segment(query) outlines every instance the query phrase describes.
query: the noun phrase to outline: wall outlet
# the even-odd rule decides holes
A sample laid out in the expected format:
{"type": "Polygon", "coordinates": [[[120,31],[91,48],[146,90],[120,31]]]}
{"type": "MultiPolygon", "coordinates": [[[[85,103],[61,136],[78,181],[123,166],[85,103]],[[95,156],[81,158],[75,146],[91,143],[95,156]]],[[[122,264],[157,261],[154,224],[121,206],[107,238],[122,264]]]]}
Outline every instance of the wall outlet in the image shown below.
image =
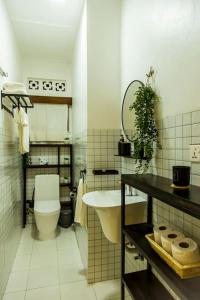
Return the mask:
{"type": "Polygon", "coordinates": [[[200,162],[200,145],[190,145],[190,161],[193,162],[200,162]]]}

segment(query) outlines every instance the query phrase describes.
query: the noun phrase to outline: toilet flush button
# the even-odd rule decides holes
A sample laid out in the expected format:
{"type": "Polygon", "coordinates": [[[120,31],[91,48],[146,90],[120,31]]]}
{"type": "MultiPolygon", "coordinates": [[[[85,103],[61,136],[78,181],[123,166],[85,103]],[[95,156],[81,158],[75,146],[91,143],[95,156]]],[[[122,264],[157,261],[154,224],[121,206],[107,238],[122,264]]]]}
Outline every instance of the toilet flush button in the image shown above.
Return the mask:
{"type": "Polygon", "coordinates": [[[194,144],[196,145],[190,145],[190,161],[193,162],[200,162],[200,145],[198,145],[194,144]]]}

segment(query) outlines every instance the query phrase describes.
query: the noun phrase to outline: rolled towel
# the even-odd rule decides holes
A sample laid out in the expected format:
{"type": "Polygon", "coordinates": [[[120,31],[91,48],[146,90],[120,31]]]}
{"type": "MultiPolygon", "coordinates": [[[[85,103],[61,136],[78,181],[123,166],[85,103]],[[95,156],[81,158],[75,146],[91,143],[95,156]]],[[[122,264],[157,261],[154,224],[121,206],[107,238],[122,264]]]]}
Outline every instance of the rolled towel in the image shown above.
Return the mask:
{"type": "Polygon", "coordinates": [[[166,232],[162,233],[161,234],[161,242],[163,249],[169,253],[171,256],[172,252],[172,242],[178,239],[186,237],[184,235],[184,234],[178,231],[172,230],[167,230],[166,232]]]}
{"type": "Polygon", "coordinates": [[[200,260],[199,248],[196,242],[189,238],[181,238],[172,242],[172,255],[174,258],[176,260],[183,265],[186,265],[194,263],[199,262],[200,260]]]}
{"type": "Polygon", "coordinates": [[[7,82],[3,84],[2,89],[5,90],[18,90],[19,88],[19,90],[23,89],[21,90],[25,89],[25,85],[23,83],[15,82],[7,82]]]}
{"type": "Polygon", "coordinates": [[[75,222],[80,223],[81,226],[87,228],[87,207],[85,203],[83,202],[82,198],[85,193],[86,193],[87,187],[85,181],[81,178],[80,177],[77,193],[77,198],[75,212],[75,219],[74,217],[75,222]]]}
{"type": "Polygon", "coordinates": [[[171,230],[171,228],[168,224],[164,223],[160,223],[162,224],[155,225],[153,231],[154,229],[154,236],[155,242],[159,244],[160,246],[161,244],[161,233],[163,233],[167,231],[167,230],[171,230]]]}
{"type": "Polygon", "coordinates": [[[6,94],[16,94],[23,95],[27,95],[27,93],[26,89],[14,89],[12,90],[4,90],[2,91],[6,94]]]}

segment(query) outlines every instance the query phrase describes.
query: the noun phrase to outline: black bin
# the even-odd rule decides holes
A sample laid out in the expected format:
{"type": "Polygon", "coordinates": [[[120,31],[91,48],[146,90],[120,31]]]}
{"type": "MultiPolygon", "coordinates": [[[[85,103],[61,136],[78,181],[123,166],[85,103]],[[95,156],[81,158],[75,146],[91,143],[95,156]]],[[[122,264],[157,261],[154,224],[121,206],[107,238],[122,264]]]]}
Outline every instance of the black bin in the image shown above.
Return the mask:
{"type": "Polygon", "coordinates": [[[65,204],[61,204],[61,211],[60,213],[59,222],[58,222],[61,227],[66,228],[70,227],[72,223],[72,211],[70,207],[68,206],[70,205],[65,204]]]}

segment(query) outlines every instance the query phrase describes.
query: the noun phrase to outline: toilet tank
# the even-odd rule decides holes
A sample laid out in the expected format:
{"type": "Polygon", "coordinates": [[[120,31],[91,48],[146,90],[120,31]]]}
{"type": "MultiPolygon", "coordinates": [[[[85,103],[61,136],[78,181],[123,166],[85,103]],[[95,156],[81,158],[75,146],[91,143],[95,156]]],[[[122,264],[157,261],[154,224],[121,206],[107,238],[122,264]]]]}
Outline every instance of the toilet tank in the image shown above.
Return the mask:
{"type": "Polygon", "coordinates": [[[48,174],[44,175],[36,175],[35,178],[35,201],[59,200],[59,175],[53,174],[49,175],[48,174]]]}

